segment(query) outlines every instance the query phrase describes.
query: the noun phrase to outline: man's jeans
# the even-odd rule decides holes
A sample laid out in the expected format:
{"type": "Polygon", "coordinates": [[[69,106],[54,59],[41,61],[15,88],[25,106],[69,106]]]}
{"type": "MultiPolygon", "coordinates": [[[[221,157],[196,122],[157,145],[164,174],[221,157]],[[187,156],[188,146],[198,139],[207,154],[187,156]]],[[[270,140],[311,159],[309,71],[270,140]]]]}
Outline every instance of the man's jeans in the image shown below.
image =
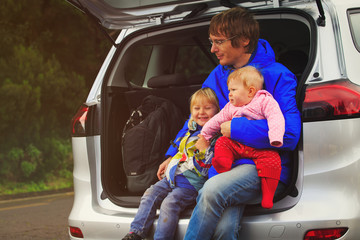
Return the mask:
{"type": "MultiPolygon", "coordinates": [[[[216,239],[237,240],[239,236],[240,223],[244,209],[247,204],[253,204],[260,203],[262,198],[261,187],[261,181],[257,173],[255,165],[247,164],[237,166],[228,172],[222,173],[211,178],[206,182],[203,188],[199,191],[199,195],[197,199],[197,204],[192,214],[185,237],[186,240],[193,240],[197,239],[201,240],[212,239],[216,239]]],[[[283,188],[284,185],[279,183],[277,191],[283,188]]]]}
{"type": "Polygon", "coordinates": [[[184,188],[174,187],[176,188],[171,188],[169,182],[164,178],[146,190],[141,199],[139,209],[132,223],[131,222],[130,232],[134,232],[142,237],[146,237],[155,219],[157,209],[160,205],[160,212],[157,227],[154,235],[154,239],[173,239],[178,223],[180,213],[188,206],[195,203],[198,192],[195,190],[184,188]]]}

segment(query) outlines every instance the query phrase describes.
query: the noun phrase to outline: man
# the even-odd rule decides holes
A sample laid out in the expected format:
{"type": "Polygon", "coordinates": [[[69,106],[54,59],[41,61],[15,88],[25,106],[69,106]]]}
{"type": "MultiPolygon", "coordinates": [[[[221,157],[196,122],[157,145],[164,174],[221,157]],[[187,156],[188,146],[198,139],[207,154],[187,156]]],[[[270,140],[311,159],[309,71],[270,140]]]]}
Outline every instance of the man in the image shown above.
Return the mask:
{"type": "MultiPolygon", "coordinates": [[[[211,50],[217,57],[220,63],[210,74],[203,84],[203,87],[209,87],[214,90],[219,100],[220,108],[223,108],[228,101],[227,77],[235,69],[250,65],[260,70],[264,77],[264,88],[273,95],[279,104],[285,119],[285,132],[283,145],[279,152],[281,157],[282,169],[280,180],[276,194],[282,191],[290,181],[291,167],[290,151],[295,149],[300,136],[301,121],[295,98],[297,81],[295,76],[284,66],[275,62],[275,55],[268,42],[259,38],[259,25],[250,12],[240,7],[235,7],[213,17],[210,24],[209,33],[209,39],[212,44],[211,50]]],[[[246,204],[253,203],[261,203],[261,181],[257,173],[256,167],[251,159],[238,159],[230,171],[216,175],[209,179],[199,193],[196,206],[192,214],[185,237],[186,240],[201,239],[238,239],[241,219],[246,204]]],[[[250,120],[242,117],[233,119],[221,125],[221,133],[225,136],[251,147],[260,149],[273,148],[269,143],[267,120],[250,120]]],[[[172,156],[174,151],[171,147],[167,152],[167,156],[172,156]]],[[[186,129],[184,127],[177,136],[181,136],[186,129]]]]}

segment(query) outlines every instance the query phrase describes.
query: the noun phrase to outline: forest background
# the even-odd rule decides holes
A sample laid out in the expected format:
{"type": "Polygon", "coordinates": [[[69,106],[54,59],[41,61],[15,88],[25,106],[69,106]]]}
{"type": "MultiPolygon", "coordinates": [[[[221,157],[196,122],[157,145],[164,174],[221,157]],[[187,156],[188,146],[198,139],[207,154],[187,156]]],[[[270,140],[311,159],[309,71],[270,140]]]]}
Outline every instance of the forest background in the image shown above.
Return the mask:
{"type": "Polygon", "coordinates": [[[0,195],[68,188],[72,187],[72,173],[73,163],[70,132],[71,119],[85,99],[95,77],[111,45],[95,24],[82,13],[64,0],[2,0],[0,7],[0,105],[0,195]]]}

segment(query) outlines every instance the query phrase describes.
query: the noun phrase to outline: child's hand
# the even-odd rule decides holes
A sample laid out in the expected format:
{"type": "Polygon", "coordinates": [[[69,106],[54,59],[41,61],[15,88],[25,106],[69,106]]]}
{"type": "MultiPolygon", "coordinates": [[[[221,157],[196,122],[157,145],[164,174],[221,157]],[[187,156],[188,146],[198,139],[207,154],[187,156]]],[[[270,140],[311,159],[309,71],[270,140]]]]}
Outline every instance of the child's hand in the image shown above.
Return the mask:
{"type": "Polygon", "coordinates": [[[199,151],[201,151],[205,150],[209,147],[210,143],[207,141],[203,135],[199,134],[198,136],[199,138],[196,143],[195,146],[199,151]]]}
{"type": "Polygon", "coordinates": [[[231,138],[231,121],[226,121],[228,122],[225,122],[220,125],[221,129],[221,131],[222,135],[226,137],[231,138]]]}
{"type": "Polygon", "coordinates": [[[158,179],[161,180],[164,178],[166,170],[170,161],[171,161],[172,157],[169,157],[169,158],[165,160],[162,164],[160,164],[157,174],[158,179]]]}

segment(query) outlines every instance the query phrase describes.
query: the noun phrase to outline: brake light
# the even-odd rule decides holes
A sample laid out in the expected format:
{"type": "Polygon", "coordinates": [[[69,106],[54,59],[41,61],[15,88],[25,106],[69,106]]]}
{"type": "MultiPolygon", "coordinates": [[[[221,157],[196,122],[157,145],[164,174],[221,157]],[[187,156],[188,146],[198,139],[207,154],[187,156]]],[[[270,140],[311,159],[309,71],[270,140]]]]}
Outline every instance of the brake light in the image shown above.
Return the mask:
{"type": "Polygon", "coordinates": [[[69,227],[71,236],[78,238],[84,238],[83,235],[83,234],[80,228],[76,227],[73,227],[71,226],[69,227]]]}
{"type": "Polygon", "coordinates": [[[89,108],[88,106],[82,105],[79,109],[75,115],[72,119],[72,136],[85,136],[86,134],[86,124],[87,116],[89,108]]]}
{"type": "Polygon", "coordinates": [[[348,228],[334,228],[330,229],[321,229],[311,230],[307,232],[304,238],[304,240],[335,240],[343,236],[347,232],[348,228]]]}
{"type": "Polygon", "coordinates": [[[305,99],[303,104],[303,108],[302,112],[303,116],[303,121],[330,120],[342,118],[355,117],[360,117],[360,87],[356,85],[348,80],[338,80],[325,83],[311,85],[306,88],[305,99]]]}

